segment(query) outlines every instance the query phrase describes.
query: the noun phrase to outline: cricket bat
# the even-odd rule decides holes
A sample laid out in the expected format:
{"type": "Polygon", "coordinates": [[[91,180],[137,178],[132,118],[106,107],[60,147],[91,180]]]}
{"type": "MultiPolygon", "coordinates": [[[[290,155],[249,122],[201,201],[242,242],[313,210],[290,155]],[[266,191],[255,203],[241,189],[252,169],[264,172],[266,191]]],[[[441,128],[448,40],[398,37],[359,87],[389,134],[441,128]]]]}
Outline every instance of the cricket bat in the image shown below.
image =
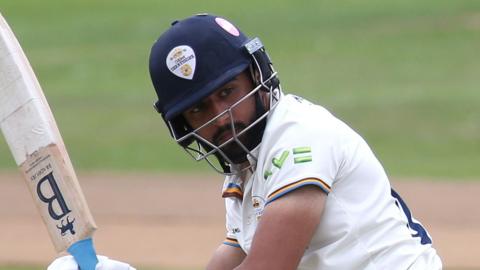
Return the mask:
{"type": "Polygon", "coordinates": [[[96,225],[88,207],[54,118],[40,85],[19,43],[2,15],[0,13],[0,127],[13,156],[30,191],[36,206],[45,224],[50,237],[57,252],[67,251],[72,254],[82,270],[95,270],[95,266],[98,262],[93,244],[92,238],[96,225]]]}

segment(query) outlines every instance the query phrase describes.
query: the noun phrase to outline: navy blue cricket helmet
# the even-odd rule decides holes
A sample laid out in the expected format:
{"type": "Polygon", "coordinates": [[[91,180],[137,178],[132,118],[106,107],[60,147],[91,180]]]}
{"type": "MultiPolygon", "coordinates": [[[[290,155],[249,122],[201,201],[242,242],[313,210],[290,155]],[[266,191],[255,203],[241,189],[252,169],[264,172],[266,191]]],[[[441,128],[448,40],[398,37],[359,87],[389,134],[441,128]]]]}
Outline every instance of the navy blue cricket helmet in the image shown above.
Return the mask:
{"type": "MultiPolygon", "coordinates": [[[[199,14],[172,23],[170,28],[161,35],[152,46],[149,63],[150,76],[158,98],[154,105],[155,109],[159,112],[169,128],[171,134],[184,149],[199,136],[194,136],[186,140],[182,139],[192,131],[182,116],[183,112],[208,96],[220,87],[233,79],[238,75],[249,68],[252,72],[256,70],[260,77],[257,84],[261,84],[265,88],[277,88],[279,83],[267,54],[258,38],[250,39],[231,23],[222,17],[205,14],[199,14]]],[[[222,158],[218,154],[217,156],[222,163],[222,158]]]]}
{"type": "Polygon", "coordinates": [[[197,15],[181,21],[174,21],[172,25],[155,43],[152,48],[150,58],[150,75],[158,97],[157,108],[166,120],[171,120],[177,115],[207,96],[219,87],[231,80],[247,68],[251,62],[249,54],[243,47],[248,40],[245,35],[227,21],[219,17],[208,15],[197,15]]]}

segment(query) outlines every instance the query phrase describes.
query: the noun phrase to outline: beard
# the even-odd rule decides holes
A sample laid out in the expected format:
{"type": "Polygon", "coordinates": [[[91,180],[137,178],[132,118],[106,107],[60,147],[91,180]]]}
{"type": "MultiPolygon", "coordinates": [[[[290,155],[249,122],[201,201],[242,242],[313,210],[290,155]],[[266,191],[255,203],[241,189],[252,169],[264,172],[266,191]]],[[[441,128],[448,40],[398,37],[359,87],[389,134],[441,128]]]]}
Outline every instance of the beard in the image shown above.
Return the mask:
{"type": "MultiPolygon", "coordinates": [[[[234,139],[220,148],[227,158],[231,160],[233,164],[240,164],[246,162],[249,151],[253,150],[261,141],[266,124],[266,118],[264,118],[242,134],[238,136],[237,140],[234,139]]],[[[233,134],[232,125],[226,125],[219,128],[213,137],[213,143],[217,146],[232,138],[233,134]],[[225,134],[229,134],[229,136],[225,136],[225,134]]],[[[234,122],[235,133],[238,134],[244,130],[260,117],[261,113],[258,109],[256,113],[248,124],[238,122],[234,122]]]]}
{"type": "MultiPolygon", "coordinates": [[[[229,159],[235,164],[239,164],[247,161],[247,153],[245,149],[241,147],[238,141],[248,149],[251,144],[252,137],[249,130],[237,137],[238,142],[234,139],[229,142],[221,147],[220,149],[228,159],[229,159]]],[[[228,140],[232,139],[234,135],[232,130],[234,127],[237,134],[244,130],[248,126],[242,123],[235,122],[233,128],[229,125],[220,127],[213,137],[213,143],[218,146],[228,140]]]]}

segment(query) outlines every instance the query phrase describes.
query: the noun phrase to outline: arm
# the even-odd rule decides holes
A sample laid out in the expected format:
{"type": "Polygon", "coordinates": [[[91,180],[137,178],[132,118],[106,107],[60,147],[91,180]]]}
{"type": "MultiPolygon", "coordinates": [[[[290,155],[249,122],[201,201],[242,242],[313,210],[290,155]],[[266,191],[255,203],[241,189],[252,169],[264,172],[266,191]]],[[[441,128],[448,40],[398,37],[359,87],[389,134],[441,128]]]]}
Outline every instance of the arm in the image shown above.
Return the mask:
{"type": "Polygon", "coordinates": [[[326,194],[318,187],[310,186],[304,186],[285,195],[267,205],[262,216],[254,237],[251,249],[248,255],[239,266],[235,270],[274,269],[279,270],[296,269],[320,221],[321,215],[323,211],[326,198],[326,194]]]}
{"type": "Polygon", "coordinates": [[[221,244],[214,253],[207,266],[206,270],[229,270],[233,269],[241,263],[246,256],[242,249],[238,247],[228,246],[230,245],[221,244]]]}

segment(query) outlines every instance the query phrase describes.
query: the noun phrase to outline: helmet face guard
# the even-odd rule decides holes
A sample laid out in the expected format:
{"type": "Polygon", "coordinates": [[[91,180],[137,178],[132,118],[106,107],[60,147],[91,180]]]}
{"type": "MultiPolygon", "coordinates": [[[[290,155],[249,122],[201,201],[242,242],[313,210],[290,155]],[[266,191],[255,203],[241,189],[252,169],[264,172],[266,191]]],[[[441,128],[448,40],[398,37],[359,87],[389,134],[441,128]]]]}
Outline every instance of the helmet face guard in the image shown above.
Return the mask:
{"type": "Polygon", "coordinates": [[[205,160],[214,170],[222,174],[228,175],[237,174],[252,167],[256,163],[257,157],[252,151],[258,144],[261,140],[266,121],[271,109],[275,107],[280,97],[280,91],[278,88],[265,90],[265,84],[276,77],[276,73],[272,73],[272,76],[268,78],[264,83],[258,85],[251,91],[224,111],[211,119],[199,127],[190,131],[185,135],[178,137],[172,125],[171,121],[166,121],[174,138],[190,155],[193,158],[197,161],[205,160]],[[269,91],[268,109],[263,107],[260,113],[257,105],[256,118],[244,128],[239,130],[235,123],[235,118],[233,112],[241,103],[250,98],[259,98],[259,91],[269,91]],[[201,136],[200,131],[204,128],[208,127],[218,119],[228,115],[229,123],[229,128],[233,137],[217,145],[201,136]],[[227,152],[222,148],[234,144],[241,148],[244,155],[254,161],[243,167],[237,167],[235,162],[227,152]],[[250,136],[258,136],[261,138],[256,138],[258,143],[252,146],[245,143],[241,138],[257,128],[261,126],[260,132],[255,132],[250,136]]]}
{"type": "Polygon", "coordinates": [[[199,15],[174,24],[172,28],[162,35],[152,48],[150,59],[150,74],[159,99],[154,105],[155,109],[161,114],[168,127],[173,138],[197,161],[204,160],[220,173],[229,175],[238,173],[249,168],[255,164],[256,158],[252,151],[261,141],[269,112],[277,103],[280,97],[280,88],[279,81],[268,56],[260,40],[256,38],[250,40],[233,26],[221,18],[207,15],[199,15]],[[254,83],[254,89],[234,103],[228,108],[197,128],[191,128],[182,115],[184,111],[201,101],[217,89],[233,79],[249,67],[251,78],[254,83]],[[229,117],[229,130],[233,137],[218,145],[202,137],[200,131],[222,117],[229,117]],[[233,112],[242,102],[251,98],[255,98],[255,118],[244,127],[236,126],[233,112]],[[248,166],[239,167],[239,162],[224,149],[232,146],[239,150],[245,161],[249,158],[253,162],[248,166]],[[262,103],[260,95],[269,97],[268,105],[262,103]],[[172,70],[178,67],[187,71],[182,74],[172,70]],[[200,29],[207,36],[200,39],[197,34],[200,29]],[[218,57],[205,60],[205,55],[214,55],[218,57]],[[169,65],[178,55],[180,60],[169,65]]]}

